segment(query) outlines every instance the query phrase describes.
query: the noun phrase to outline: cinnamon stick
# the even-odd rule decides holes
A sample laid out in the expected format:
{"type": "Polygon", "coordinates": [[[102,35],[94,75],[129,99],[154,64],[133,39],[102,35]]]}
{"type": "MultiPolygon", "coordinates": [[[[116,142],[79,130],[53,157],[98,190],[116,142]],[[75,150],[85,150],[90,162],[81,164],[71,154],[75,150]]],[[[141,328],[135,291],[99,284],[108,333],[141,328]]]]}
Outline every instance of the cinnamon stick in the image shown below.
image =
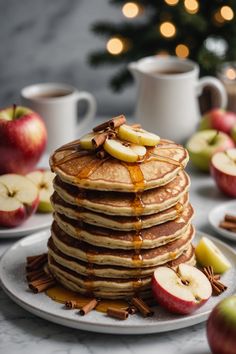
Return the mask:
{"type": "Polygon", "coordinates": [[[75,300],[69,300],[65,302],[65,304],[66,308],[71,309],[78,308],[80,307],[77,301],[75,300]]]}
{"type": "MultiPolygon", "coordinates": [[[[236,216],[235,215],[227,214],[226,213],[224,220],[227,221],[232,222],[236,224],[236,216]]],[[[236,225],[235,226],[236,228],[236,225]]]]}
{"type": "Polygon", "coordinates": [[[113,307],[109,307],[107,310],[107,315],[114,318],[121,320],[123,320],[127,319],[129,314],[128,311],[120,309],[118,309],[113,307]]]}
{"type": "Polygon", "coordinates": [[[101,149],[102,150],[99,150],[96,154],[97,157],[101,159],[105,159],[103,158],[107,157],[107,154],[105,150],[101,149]]]}
{"type": "Polygon", "coordinates": [[[138,311],[138,309],[134,306],[131,305],[127,310],[130,315],[136,314],[138,311]]]}
{"type": "Polygon", "coordinates": [[[131,304],[135,306],[140,312],[144,317],[149,317],[153,315],[154,313],[146,303],[141,299],[137,297],[133,297],[135,298],[132,298],[131,304]]]}
{"type": "Polygon", "coordinates": [[[56,284],[55,280],[53,278],[49,278],[46,280],[36,281],[29,283],[29,288],[35,293],[39,293],[44,291],[48,289],[56,284]]]}
{"type": "Polygon", "coordinates": [[[98,300],[96,299],[92,299],[92,300],[81,308],[79,312],[80,315],[83,316],[87,314],[97,306],[98,302],[98,300]]]}
{"type": "Polygon", "coordinates": [[[47,254],[45,253],[43,254],[42,254],[34,258],[34,259],[27,263],[26,268],[27,271],[30,271],[37,270],[44,265],[47,261],[47,254]]]}
{"type": "Polygon", "coordinates": [[[104,132],[96,135],[95,135],[93,139],[92,138],[92,143],[95,149],[96,149],[103,145],[105,142],[108,136],[108,133],[104,132]]]}
{"type": "Polygon", "coordinates": [[[126,122],[126,119],[124,115],[120,115],[120,116],[115,117],[110,120],[107,121],[93,128],[94,133],[95,132],[105,130],[106,128],[110,128],[113,129],[117,128],[126,122]]]}
{"type": "Polygon", "coordinates": [[[221,221],[219,225],[219,227],[224,229],[232,231],[233,229],[235,233],[236,227],[236,223],[228,221],[221,221]]]}
{"type": "Polygon", "coordinates": [[[31,282],[40,278],[44,276],[46,275],[44,274],[46,274],[44,270],[40,270],[36,271],[29,272],[26,274],[26,278],[28,282],[31,282]]]}

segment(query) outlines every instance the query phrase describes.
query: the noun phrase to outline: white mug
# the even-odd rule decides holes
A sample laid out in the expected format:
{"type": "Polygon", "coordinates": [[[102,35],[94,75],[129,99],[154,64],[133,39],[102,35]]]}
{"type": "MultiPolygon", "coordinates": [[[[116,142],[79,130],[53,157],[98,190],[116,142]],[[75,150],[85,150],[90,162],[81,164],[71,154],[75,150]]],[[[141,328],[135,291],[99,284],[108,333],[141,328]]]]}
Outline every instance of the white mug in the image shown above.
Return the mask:
{"type": "Polygon", "coordinates": [[[199,79],[199,65],[192,61],[180,59],[176,57],[165,57],[154,56],[141,59],[136,62],[130,63],[128,67],[137,81],[139,87],[136,111],[136,118],[142,125],[145,128],[156,133],[162,137],[170,139],[183,144],[194,132],[199,122],[200,114],[197,97],[201,94],[202,90],[205,86],[211,86],[218,92],[219,100],[219,106],[225,109],[227,102],[227,96],[224,87],[218,79],[209,76],[199,79]]]}
{"type": "Polygon", "coordinates": [[[39,84],[36,84],[26,87],[21,90],[21,98],[22,104],[30,108],[39,114],[44,120],[47,129],[48,137],[47,148],[47,153],[52,153],[55,149],[68,142],[77,138],[79,133],[84,131],[91,124],[96,112],[96,102],[94,97],[90,93],[78,90],[72,86],[66,84],[56,83],[43,83],[39,84]],[[78,118],[77,109],[77,105],[80,100],[85,100],[89,104],[85,116],[81,119],[78,118]]]}

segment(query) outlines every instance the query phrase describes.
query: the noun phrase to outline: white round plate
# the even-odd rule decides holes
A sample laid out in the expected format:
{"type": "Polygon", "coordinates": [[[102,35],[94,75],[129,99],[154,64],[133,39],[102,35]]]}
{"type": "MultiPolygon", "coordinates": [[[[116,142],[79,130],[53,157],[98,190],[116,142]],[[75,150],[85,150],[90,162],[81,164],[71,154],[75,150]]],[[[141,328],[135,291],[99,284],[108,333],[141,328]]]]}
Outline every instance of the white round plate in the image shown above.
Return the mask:
{"type": "Polygon", "coordinates": [[[11,228],[6,228],[0,227],[0,238],[12,238],[25,236],[44,229],[49,228],[52,222],[52,214],[50,213],[40,214],[42,213],[35,213],[27,220],[21,225],[17,227],[11,228]]]}
{"type": "MultiPolygon", "coordinates": [[[[223,298],[236,292],[236,285],[235,281],[236,275],[236,254],[230,247],[219,241],[209,236],[222,251],[232,264],[232,268],[227,273],[222,276],[222,282],[228,286],[227,291],[217,297],[211,297],[206,304],[205,304],[193,314],[187,316],[170,314],[160,307],[156,305],[154,317],[144,318],[138,315],[129,316],[128,320],[122,321],[116,320],[106,316],[105,314],[94,311],[83,317],[79,316],[78,311],[70,310],[72,311],[65,310],[64,305],[53,301],[43,293],[35,295],[27,287],[25,279],[25,262],[26,256],[37,254],[46,251],[47,240],[50,233],[49,231],[42,231],[33,235],[27,237],[17,242],[9,249],[5,253],[1,258],[0,265],[0,283],[3,289],[9,296],[15,302],[30,312],[47,320],[70,327],[85,330],[104,333],[123,334],[142,334],[168,331],[190,326],[206,320],[213,307],[223,298]]],[[[195,238],[195,244],[203,234],[198,232],[195,238]]]]}
{"type": "Polygon", "coordinates": [[[220,222],[224,219],[225,214],[231,214],[236,216],[236,201],[230,201],[228,202],[222,203],[217,206],[210,211],[208,217],[209,222],[214,230],[219,234],[224,237],[230,240],[235,241],[236,241],[236,233],[223,229],[218,226],[220,222]]]}

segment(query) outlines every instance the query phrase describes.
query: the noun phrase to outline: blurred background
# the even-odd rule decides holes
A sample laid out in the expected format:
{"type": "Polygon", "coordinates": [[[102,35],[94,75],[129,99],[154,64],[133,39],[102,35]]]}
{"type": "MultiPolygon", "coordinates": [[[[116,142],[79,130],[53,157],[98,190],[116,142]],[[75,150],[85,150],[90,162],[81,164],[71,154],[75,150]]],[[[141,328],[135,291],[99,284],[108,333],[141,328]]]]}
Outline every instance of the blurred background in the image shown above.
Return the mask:
{"type": "Polygon", "coordinates": [[[0,0],[0,36],[1,40],[0,61],[0,102],[3,107],[19,101],[19,92],[21,88],[31,83],[46,82],[64,82],[73,85],[79,89],[89,91],[95,96],[98,102],[98,115],[114,115],[122,112],[129,114],[133,111],[135,92],[135,87],[131,86],[120,94],[114,94],[108,86],[108,79],[114,69],[110,67],[101,67],[97,69],[89,65],[88,60],[89,53],[107,45],[105,40],[96,36],[90,30],[94,22],[101,20],[121,21],[124,17],[122,12],[111,6],[107,0],[23,0],[0,0]]]}
{"type": "MultiPolygon", "coordinates": [[[[98,116],[117,115],[121,112],[129,116],[134,110],[136,89],[134,85],[128,85],[131,78],[126,69],[127,63],[142,57],[155,54],[162,55],[170,54],[185,58],[189,57],[200,64],[201,74],[216,74],[216,66],[222,62],[236,59],[236,30],[234,14],[236,10],[236,3],[232,0],[209,0],[202,2],[195,0],[144,0],[131,2],[123,0],[49,0],[0,0],[1,51],[0,60],[0,82],[1,86],[0,101],[2,106],[10,105],[14,102],[18,102],[19,90],[28,84],[42,82],[63,82],[71,84],[82,90],[90,91],[96,98],[98,102],[98,116]]],[[[230,71],[231,79],[233,74],[236,78],[235,72],[230,71]]]]}

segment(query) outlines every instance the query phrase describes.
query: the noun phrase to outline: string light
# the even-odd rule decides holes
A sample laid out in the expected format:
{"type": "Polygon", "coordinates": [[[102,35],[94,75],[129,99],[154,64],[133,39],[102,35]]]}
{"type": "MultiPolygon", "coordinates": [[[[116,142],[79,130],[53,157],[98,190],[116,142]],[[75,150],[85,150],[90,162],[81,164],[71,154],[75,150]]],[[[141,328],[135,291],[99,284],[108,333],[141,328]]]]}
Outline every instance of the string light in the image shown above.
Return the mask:
{"type": "Polygon", "coordinates": [[[128,18],[136,18],[134,17],[138,16],[139,12],[140,12],[140,8],[137,3],[133,2],[128,2],[125,4],[124,5],[122,9],[123,15],[128,18]]]}
{"type": "Polygon", "coordinates": [[[188,13],[193,14],[197,13],[199,9],[199,5],[197,1],[195,0],[185,0],[184,3],[185,8],[188,13]]]}
{"type": "Polygon", "coordinates": [[[221,6],[220,13],[221,15],[224,20],[229,21],[233,19],[234,17],[234,13],[231,7],[227,6],[223,6],[222,8],[221,6]]]}
{"type": "Polygon", "coordinates": [[[186,45],[182,44],[180,44],[176,46],[175,51],[176,55],[181,58],[187,58],[189,55],[189,49],[186,45]]]}
{"type": "Polygon", "coordinates": [[[168,5],[173,6],[177,4],[178,4],[179,0],[165,0],[165,1],[168,5]]]}
{"type": "Polygon", "coordinates": [[[160,26],[160,31],[163,36],[169,38],[173,37],[176,33],[176,28],[173,23],[169,22],[163,22],[160,26]]]}
{"type": "Polygon", "coordinates": [[[106,47],[108,52],[113,55],[118,55],[123,52],[124,48],[124,44],[123,42],[120,38],[114,37],[107,42],[107,43],[106,47]]]}

